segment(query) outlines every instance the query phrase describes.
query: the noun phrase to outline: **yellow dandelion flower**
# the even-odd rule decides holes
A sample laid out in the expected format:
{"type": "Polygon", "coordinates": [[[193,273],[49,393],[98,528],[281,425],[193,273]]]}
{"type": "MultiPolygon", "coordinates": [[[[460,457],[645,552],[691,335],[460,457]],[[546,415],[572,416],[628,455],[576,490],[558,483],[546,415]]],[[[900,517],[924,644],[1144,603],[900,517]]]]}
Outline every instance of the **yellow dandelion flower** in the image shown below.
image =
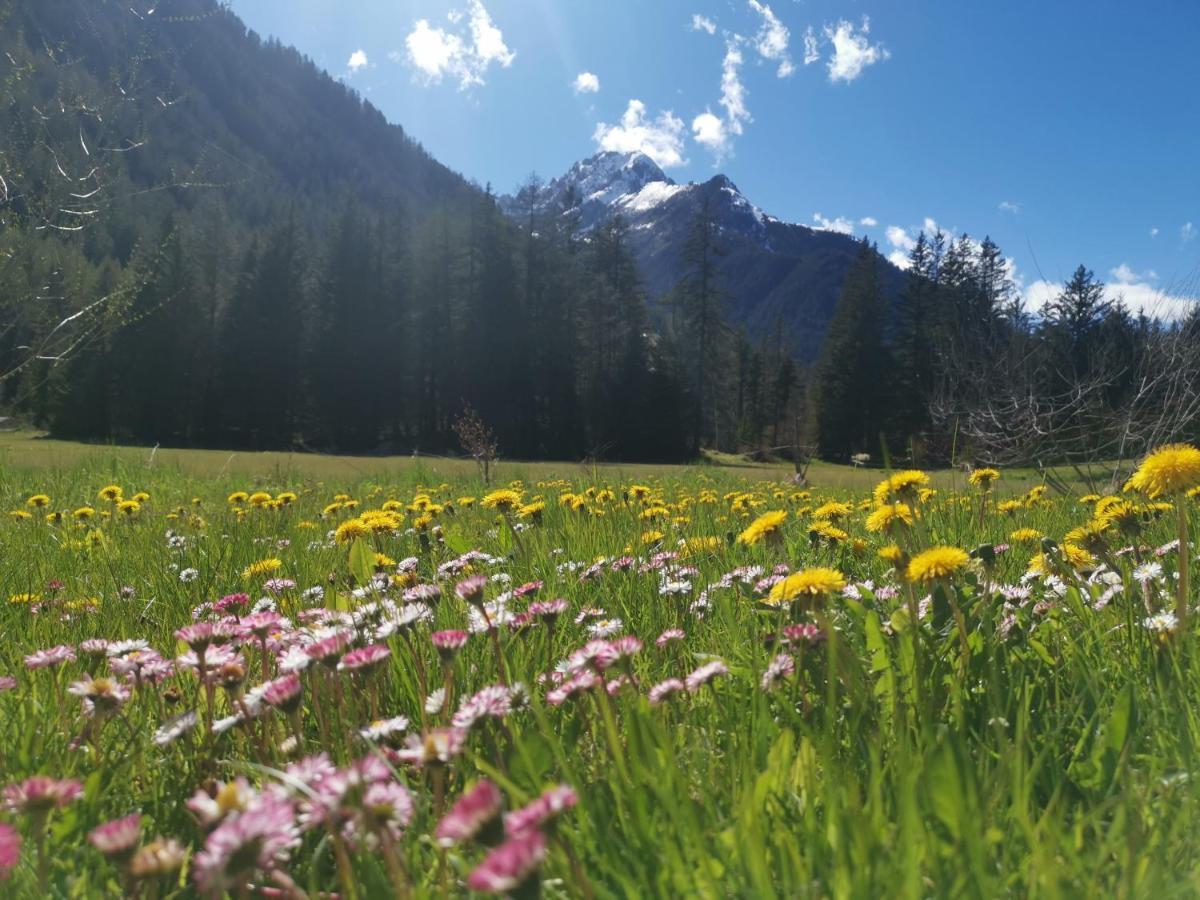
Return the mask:
{"type": "Polygon", "coordinates": [[[894,499],[910,502],[921,499],[921,490],[927,488],[929,484],[929,476],[921,470],[905,470],[894,474],[879,483],[874,490],[874,498],[877,504],[884,504],[894,499]]]}
{"type": "Polygon", "coordinates": [[[512,489],[499,489],[486,495],[481,502],[484,508],[497,509],[503,512],[508,512],[520,506],[522,502],[521,494],[517,491],[512,489]]]}
{"type": "Polygon", "coordinates": [[[968,479],[969,483],[973,486],[979,487],[986,491],[990,489],[994,483],[1000,478],[1000,473],[996,468],[976,468],[971,472],[968,479]]]}
{"type": "Polygon", "coordinates": [[[1188,444],[1179,443],[1162,447],[1147,456],[1127,484],[1127,488],[1139,491],[1152,499],[1165,495],[1180,494],[1200,485],[1200,449],[1188,444]]]}
{"type": "Polygon", "coordinates": [[[1013,531],[1008,535],[1009,542],[1021,544],[1035,543],[1041,540],[1044,536],[1042,532],[1032,528],[1021,528],[1013,531]]]}
{"type": "Polygon", "coordinates": [[[1108,519],[1094,518],[1083,525],[1070,530],[1064,537],[1064,545],[1069,544],[1076,545],[1085,548],[1091,552],[1097,552],[1103,549],[1107,543],[1107,533],[1112,522],[1108,519]]]}
{"type": "Polygon", "coordinates": [[[658,543],[662,541],[664,537],[663,532],[655,530],[650,530],[642,533],[640,539],[642,544],[646,545],[650,545],[658,543]]]}
{"type": "Polygon", "coordinates": [[[112,502],[118,501],[123,495],[123,491],[121,487],[113,484],[111,484],[102,488],[98,493],[98,498],[104,500],[112,502]]]}
{"type": "Polygon", "coordinates": [[[878,552],[878,556],[899,570],[905,563],[908,555],[897,544],[891,544],[881,548],[878,552]]]}
{"type": "Polygon", "coordinates": [[[227,503],[232,506],[239,505],[248,501],[249,497],[248,493],[244,491],[236,491],[228,495],[227,499],[227,503]]]}
{"type": "Polygon", "coordinates": [[[1060,548],[1064,560],[1076,571],[1082,571],[1095,568],[1096,562],[1092,554],[1083,547],[1064,541],[1060,548]]]}
{"type": "Polygon", "coordinates": [[[45,494],[35,494],[26,499],[26,505],[31,508],[43,508],[49,505],[51,501],[50,497],[45,494]]]}
{"type": "Polygon", "coordinates": [[[142,505],[137,501],[130,499],[126,500],[122,500],[117,503],[117,510],[128,516],[132,516],[140,511],[142,505]]]}
{"type": "Polygon", "coordinates": [[[843,542],[849,539],[848,533],[825,520],[818,519],[810,523],[808,533],[811,540],[816,541],[824,540],[834,544],[843,542]]]}
{"type": "Polygon", "coordinates": [[[145,491],[139,491],[133,495],[131,499],[139,503],[143,503],[147,502],[151,499],[151,495],[145,491]]]}
{"type": "Polygon", "coordinates": [[[9,516],[14,520],[20,521],[32,519],[32,514],[23,509],[17,509],[9,512],[9,516]]]}
{"type": "Polygon", "coordinates": [[[906,569],[906,578],[911,582],[929,582],[953,576],[966,567],[970,558],[966,551],[953,547],[939,546],[921,552],[910,560],[906,569]]]}
{"type": "Polygon", "coordinates": [[[912,509],[906,504],[897,502],[878,507],[866,518],[866,527],[868,531],[889,534],[896,528],[903,528],[911,526],[914,521],[912,509]]]}
{"type": "Polygon", "coordinates": [[[278,494],[275,499],[280,505],[290,505],[298,500],[298,495],[290,491],[286,491],[278,494]]]}
{"type": "Polygon", "coordinates": [[[541,499],[519,507],[517,513],[520,518],[529,518],[539,522],[547,504],[541,499]]]}
{"type": "Polygon", "coordinates": [[[824,504],[816,508],[812,513],[812,518],[834,521],[850,515],[854,508],[848,503],[832,501],[824,504]]]}
{"type": "Polygon", "coordinates": [[[803,570],[788,576],[773,586],[766,600],[767,605],[777,606],[800,600],[814,601],[825,598],[844,589],[847,584],[845,576],[835,568],[817,567],[803,570]]]}
{"type": "Polygon", "coordinates": [[[85,520],[94,517],[95,511],[91,506],[82,506],[74,510],[73,517],[79,520],[85,520]]]}
{"type": "Polygon", "coordinates": [[[761,515],[737,536],[737,542],[746,545],[753,545],[765,540],[773,541],[781,537],[781,529],[788,517],[788,513],[784,511],[769,511],[761,515]]]}
{"type": "Polygon", "coordinates": [[[335,531],[335,542],[343,544],[350,543],[357,539],[371,534],[371,527],[359,517],[344,520],[335,531]]]}
{"type": "Polygon", "coordinates": [[[271,575],[278,571],[282,568],[282,561],[277,558],[268,558],[251,563],[242,571],[242,577],[247,580],[271,575]]]}

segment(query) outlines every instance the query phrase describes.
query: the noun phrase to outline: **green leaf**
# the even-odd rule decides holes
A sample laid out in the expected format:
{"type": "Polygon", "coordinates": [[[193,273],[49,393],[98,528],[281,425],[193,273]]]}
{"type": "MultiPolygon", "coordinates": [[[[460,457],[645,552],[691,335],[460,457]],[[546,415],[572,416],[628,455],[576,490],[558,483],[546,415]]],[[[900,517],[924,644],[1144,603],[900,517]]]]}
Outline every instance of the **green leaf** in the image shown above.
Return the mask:
{"type": "Polygon", "coordinates": [[[363,538],[356,538],[351,546],[349,554],[349,567],[351,572],[360,585],[367,585],[374,574],[375,566],[375,553],[363,538]]]}

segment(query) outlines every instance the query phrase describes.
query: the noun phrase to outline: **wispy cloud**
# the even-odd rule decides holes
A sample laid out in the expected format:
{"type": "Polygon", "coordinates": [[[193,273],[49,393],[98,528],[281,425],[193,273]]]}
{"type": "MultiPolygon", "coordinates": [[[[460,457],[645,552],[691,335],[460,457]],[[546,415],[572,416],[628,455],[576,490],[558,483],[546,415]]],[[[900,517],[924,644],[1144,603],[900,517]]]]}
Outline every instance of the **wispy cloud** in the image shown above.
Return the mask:
{"type": "Polygon", "coordinates": [[[1007,200],[1003,200],[998,205],[998,209],[1003,212],[1007,212],[1016,215],[1020,213],[1020,204],[1016,202],[1007,200]]]}
{"type": "Polygon", "coordinates": [[[653,120],[647,117],[645,103],[636,99],[631,99],[619,123],[611,125],[603,123],[598,124],[592,137],[601,150],[624,152],[642,151],[664,169],[685,164],[684,151],[685,123],[668,110],[661,112],[653,120]]]}
{"type": "Polygon", "coordinates": [[[1180,229],[1180,240],[1185,243],[1194,239],[1197,235],[1197,229],[1191,221],[1187,221],[1180,229]]]}
{"type": "Polygon", "coordinates": [[[589,93],[597,93],[600,89],[599,77],[593,73],[586,71],[578,74],[573,83],[573,88],[576,94],[589,93]]]}
{"type": "Polygon", "coordinates": [[[719,104],[724,111],[724,116],[717,116],[709,110],[695,117],[692,123],[693,139],[713,152],[719,161],[731,154],[733,140],[744,133],[744,125],[752,120],[746,102],[747,92],[741,80],[740,71],[744,61],[741,45],[743,39],[735,35],[728,40],[722,64],[721,93],[719,104]]]}
{"type": "Polygon", "coordinates": [[[868,216],[860,219],[859,224],[866,227],[875,227],[878,225],[878,221],[874,217],[868,216]]]}
{"type": "Polygon", "coordinates": [[[806,66],[818,62],[820,58],[819,40],[811,24],[806,30],[803,37],[804,51],[803,61],[806,66]]]}
{"type": "Polygon", "coordinates": [[[691,30],[696,31],[703,31],[710,35],[715,34],[717,26],[713,20],[700,14],[693,14],[690,26],[691,30]]]}
{"type": "Polygon", "coordinates": [[[512,64],[516,54],[506,46],[501,30],[494,24],[481,0],[470,0],[466,13],[453,9],[447,16],[451,29],[433,27],[426,18],[418,20],[406,38],[404,55],[392,54],[412,66],[428,84],[437,83],[447,76],[458,81],[461,90],[484,84],[484,75],[493,63],[505,68],[512,64]],[[466,18],[466,31],[460,27],[466,18]]]}
{"type": "Polygon", "coordinates": [[[368,58],[366,53],[362,49],[358,49],[351,54],[347,63],[347,68],[350,73],[354,73],[368,65],[368,58]]]}
{"type": "Polygon", "coordinates": [[[1123,261],[1121,264],[1110,270],[1110,275],[1118,284],[1129,285],[1150,281],[1157,280],[1158,276],[1154,270],[1148,270],[1142,274],[1135,271],[1123,261]]]}
{"type": "Polygon", "coordinates": [[[825,38],[833,45],[833,52],[828,61],[829,81],[834,82],[842,81],[848,83],[857,79],[867,67],[890,58],[890,52],[880,44],[871,44],[868,38],[870,27],[869,17],[864,16],[858,29],[848,20],[841,20],[834,26],[825,26],[824,31],[825,38]]]}
{"type": "Polygon", "coordinates": [[[781,78],[790,76],[795,70],[789,51],[790,31],[779,19],[768,5],[757,0],[748,0],[750,7],[763,19],[753,39],[753,44],[760,56],[769,61],[777,62],[777,76],[781,78]]]}

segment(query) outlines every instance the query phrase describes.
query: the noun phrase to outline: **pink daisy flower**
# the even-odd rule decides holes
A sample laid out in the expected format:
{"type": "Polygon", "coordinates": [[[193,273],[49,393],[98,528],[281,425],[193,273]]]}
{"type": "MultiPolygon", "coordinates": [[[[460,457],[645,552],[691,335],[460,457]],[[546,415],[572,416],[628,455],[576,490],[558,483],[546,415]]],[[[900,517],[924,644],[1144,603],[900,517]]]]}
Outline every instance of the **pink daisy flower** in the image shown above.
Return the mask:
{"type": "Polygon", "coordinates": [[[472,840],[491,823],[498,819],[503,806],[503,798],[498,787],[491,781],[483,780],[470,790],[464,793],[439,823],[435,832],[435,838],[442,847],[448,847],[472,840]]]}
{"type": "Polygon", "coordinates": [[[686,687],[683,681],[677,678],[670,678],[652,687],[648,693],[649,705],[656,706],[660,704],[665,700],[680,692],[684,691],[686,687]]]}
{"type": "Polygon", "coordinates": [[[244,885],[259,871],[269,872],[284,864],[288,854],[299,842],[299,833],[294,820],[294,809],[289,802],[266,795],[258,798],[247,810],[224,820],[207,838],[204,849],[195,856],[194,874],[198,886],[203,893],[216,896],[231,892],[244,885]]]}
{"type": "Polygon", "coordinates": [[[546,791],[539,797],[525,806],[508,814],[505,818],[505,830],[511,836],[517,836],[542,826],[556,818],[564,811],[577,805],[578,797],[574,789],[567,785],[560,785],[546,791]]]}
{"type": "Polygon", "coordinates": [[[491,852],[469,876],[467,884],[470,889],[487,893],[510,893],[534,877],[546,855],[546,838],[539,830],[531,830],[517,836],[511,837],[491,852]]]}
{"type": "Polygon", "coordinates": [[[21,840],[19,833],[10,825],[0,822],[0,881],[5,880],[18,863],[21,840]]]}
{"type": "Polygon", "coordinates": [[[699,691],[704,685],[708,684],[716,677],[727,675],[729,670],[725,663],[720,660],[716,660],[702,665],[686,676],[685,683],[688,690],[693,693],[699,691]]]}
{"type": "Polygon", "coordinates": [[[139,814],[135,813],[128,816],[107,822],[91,830],[88,836],[89,842],[99,851],[110,858],[119,859],[128,858],[137,849],[140,839],[141,818],[139,814]]]}
{"type": "Polygon", "coordinates": [[[4,791],[4,806],[9,812],[34,814],[43,813],[54,808],[64,808],[82,793],[82,785],[76,780],[58,780],[45,776],[33,776],[22,782],[7,786],[4,791]]]}
{"type": "Polygon", "coordinates": [[[62,663],[75,660],[76,656],[75,649],[67,644],[37,651],[32,654],[25,656],[24,661],[27,669],[32,670],[54,667],[62,663]]]}
{"type": "Polygon", "coordinates": [[[337,670],[366,673],[372,671],[390,657],[391,651],[386,645],[375,644],[349,651],[338,664],[337,670]]]}

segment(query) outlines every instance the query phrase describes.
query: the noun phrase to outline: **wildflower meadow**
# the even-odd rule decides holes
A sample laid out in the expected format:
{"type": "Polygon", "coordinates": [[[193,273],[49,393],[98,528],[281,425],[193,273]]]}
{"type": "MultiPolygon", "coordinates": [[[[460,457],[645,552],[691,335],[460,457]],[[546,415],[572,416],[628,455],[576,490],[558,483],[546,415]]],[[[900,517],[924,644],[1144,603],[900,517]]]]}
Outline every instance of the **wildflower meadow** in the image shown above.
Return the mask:
{"type": "Polygon", "coordinates": [[[441,484],[418,472],[335,483],[282,473],[243,480],[131,465],[4,472],[0,534],[0,895],[16,897],[581,897],[1185,897],[1200,894],[1199,651],[1195,627],[1194,535],[1200,511],[1200,449],[1178,444],[1154,451],[1109,495],[1013,484],[1004,471],[978,468],[951,486],[920,471],[879,470],[873,491],[748,481],[721,470],[685,469],[644,477],[521,478],[502,467],[497,484],[463,476],[441,484]]]}

